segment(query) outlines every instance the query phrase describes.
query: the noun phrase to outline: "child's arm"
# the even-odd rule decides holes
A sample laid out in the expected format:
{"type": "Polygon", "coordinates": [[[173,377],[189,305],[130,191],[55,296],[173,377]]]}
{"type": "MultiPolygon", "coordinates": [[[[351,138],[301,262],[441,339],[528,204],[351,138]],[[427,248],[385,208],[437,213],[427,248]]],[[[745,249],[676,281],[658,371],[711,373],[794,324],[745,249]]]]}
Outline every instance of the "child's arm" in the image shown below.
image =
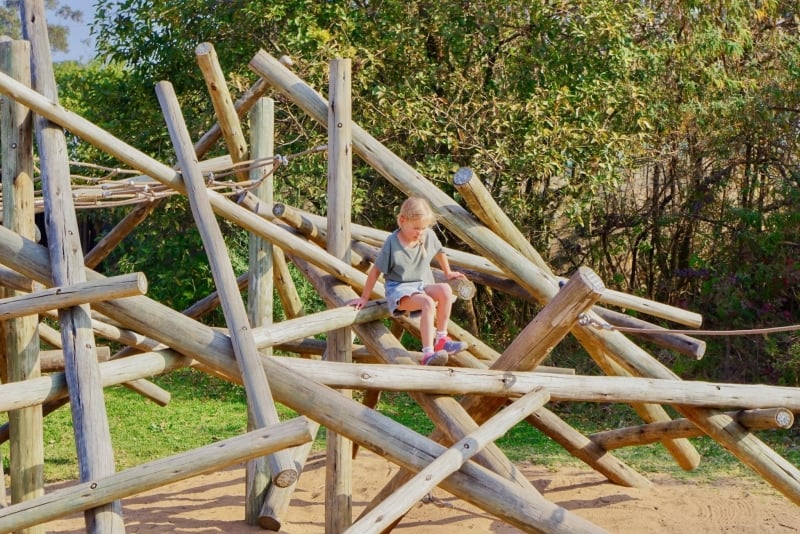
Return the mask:
{"type": "Polygon", "coordinates": [[[369,300],[380,273],[379,269],[373,264],[368,272],[367,277],[361,297],[350,302],[349,305],[354,306],[356,310],[360,310],[366,305],[369,300]]]}
{"type": "Polygon", "coordinates": [[[443,251],[438,253],[435,257],[445,275],[448,280],[455,279],[468,279],[463,273],[456,271],[452,271],[449,264],[446,254],[443,251]]]}

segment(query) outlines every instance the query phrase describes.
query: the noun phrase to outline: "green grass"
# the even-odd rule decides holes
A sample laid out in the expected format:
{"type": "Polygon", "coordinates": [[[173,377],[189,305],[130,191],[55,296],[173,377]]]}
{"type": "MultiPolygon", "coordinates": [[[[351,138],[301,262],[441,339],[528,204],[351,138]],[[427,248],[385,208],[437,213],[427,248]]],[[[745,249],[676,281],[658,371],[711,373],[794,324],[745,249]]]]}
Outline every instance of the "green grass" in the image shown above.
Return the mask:
{"type": "MultiPolygon", "coordinates": [[[[121,386],[106,389],[106,404],[117,469],[121,470],[241,434],[246,431],[246,402],[243,388],[187,368],[153,380],[172,394],[172,401],[163,408],[121,386]]],[[[693,438],[692,442],[702,456],[701,466],[690,474],[680,469],[664,447],[658,444],[617,450],[614,454],[643,474],[665,473],[682,478],[711,479],[729,476],[757,477],[710,438],[693,438]]],[[[558,444],[527,423],[519,423],[497,442],[513,462],[527,461],[553,469],[565,466],[584,466],[581,462],[570,455],[558,444]]],[[[45,474],[47,482],[76,479],[78,474],[71,416],[68,407],[63,407],[45,418],[45,474]]],[[[551,403],[547,406],[584,434],[641,423],[632,409],[624,405],[577,403],[551,403]]],[[[422,410],[407,394],[384,392],[378,405],[381,413],[426,436],[435,427],[422,410]]],[[[800,465],[800,431],[790,430],[758,432],[758,436],[794,465],[800,465]]],[[[297,415],[291,410],[279,404],[278,409],[282,419],[289,419],[297,415]]],[[[315,443],[315,451],[324,449],[325,432],[322,428],[315,443]]],[[[2,447],[5,470],[8,474],[8,443],[2,447]]]]}

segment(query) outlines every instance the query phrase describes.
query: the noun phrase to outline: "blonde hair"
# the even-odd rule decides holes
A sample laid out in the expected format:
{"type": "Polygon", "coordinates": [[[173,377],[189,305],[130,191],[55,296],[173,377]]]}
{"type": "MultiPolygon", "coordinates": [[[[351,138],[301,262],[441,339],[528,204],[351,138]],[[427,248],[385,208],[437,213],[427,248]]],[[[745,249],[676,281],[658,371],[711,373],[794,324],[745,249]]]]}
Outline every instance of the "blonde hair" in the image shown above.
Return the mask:
{"type": "Polygon", "coordinates": [[[436,217],[429,204],[425,199],[418,197],[410,197],[402,203],[398,216],[398,225],[401,216],[402,217],[409,221],[420,220],[426,225],[431,226],[436,222],[436,217]]]}

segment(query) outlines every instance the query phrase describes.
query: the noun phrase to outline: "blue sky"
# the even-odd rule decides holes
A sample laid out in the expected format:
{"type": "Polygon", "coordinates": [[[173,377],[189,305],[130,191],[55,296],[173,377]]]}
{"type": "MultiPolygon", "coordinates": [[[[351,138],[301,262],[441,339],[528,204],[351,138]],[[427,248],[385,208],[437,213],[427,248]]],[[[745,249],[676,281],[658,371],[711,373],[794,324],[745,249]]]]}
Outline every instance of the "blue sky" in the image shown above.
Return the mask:
{"type": "Polygon", "coordinates": [[[92,20],[94,12],[93,4],[98,0],[62,0],[62,4],[69,5],[72,9],[81,10],[83,13],[83,21],[80,25],[72,22],[66,22],[57,18],[54,14],[48,12],[48,22],[61,24],[65,24],[70,28],[69,37],[69,51],[67,54],[53,52],[53,61],[75,60],[83,62],[89,61],[93,56],[93,44],[90,39],[89,34],[89,25],[92,20]]]}

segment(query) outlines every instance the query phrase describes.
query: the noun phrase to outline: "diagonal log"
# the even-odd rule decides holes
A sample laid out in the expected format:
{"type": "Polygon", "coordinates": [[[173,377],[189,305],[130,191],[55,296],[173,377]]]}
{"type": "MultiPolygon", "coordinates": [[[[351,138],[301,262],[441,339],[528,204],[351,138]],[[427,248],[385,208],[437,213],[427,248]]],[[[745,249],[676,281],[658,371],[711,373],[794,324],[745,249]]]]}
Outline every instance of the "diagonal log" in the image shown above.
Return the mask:
{"type": "MultiPolygon", "coordinates": [[[[223,237],[208,200],[206,187],[194,156],[191,141],[172,86],[167,82],[159,82],[155,88],[183,174],[184,181],[192,212],[206,250],[214,280],[219,292],[221,303],[247,394],[249,413],[253,418],[253,424],[258,428],[280,423],[267,378],[259,362],[256,345],[223,237]]],[[[281,452],[269,456],[271,475],[275,484],[284,487],[294,483],[298,475],[287,453],[281,452]]]]}
{"type": "Polygon", "coordinates": [[[424,469],[420,471],[405,485],[380,504],[364,515],[346,531],[346,534],[379,533],[405,514],[415,503],[421,499],[449,475],[458,469],[486,445],[500,438],[512,427],[532,412],[538,410],[550,399],[546,391],[538,389],[527,394],[493,417],[476,430],[456,443],[424,469]]]}
{"type": "Polygon", "coordinates": [[[285,448],[302,444],[311,440],[307,418],[299,417],[290,421],[270,426],[169,457],[150,462],[113,474],[51,492],[37,499],[0,509],[0,532],[11,532],[28,526],[41,524],[66,515],[85,510],[119,499],[212,471],[216,471],[254,457],[276,452],[285,448]]]}
{"type": "MultiPolygon", "coordinates": [[[[248,156],[248,146],[240,124],[239,117],[230,95],[225,77],[218,60],[216,52],[212,44],[204,41],[196,47],[195,52],[197,63],[203,75],[222,134],[229,155],[233,164],[246,160],[248,156]]],[[[247,171],[240,171],[237,175],[240,181],[248,180],[247,171]]]]}
{"type": "MultiPolygon", "coordinates": [[[[517,227],[496,203],[489,192],[469,167],[462,167],[454,174],[453,183],[472,212],[489,228],[536,265],[545,270],[551,271],[538,252],[522,234],[517,227]]],[[[694,327],[699,327],[702,323],[702,316],[696,313],[638,297],[607,289],[600,301],[694,327]]]]}

